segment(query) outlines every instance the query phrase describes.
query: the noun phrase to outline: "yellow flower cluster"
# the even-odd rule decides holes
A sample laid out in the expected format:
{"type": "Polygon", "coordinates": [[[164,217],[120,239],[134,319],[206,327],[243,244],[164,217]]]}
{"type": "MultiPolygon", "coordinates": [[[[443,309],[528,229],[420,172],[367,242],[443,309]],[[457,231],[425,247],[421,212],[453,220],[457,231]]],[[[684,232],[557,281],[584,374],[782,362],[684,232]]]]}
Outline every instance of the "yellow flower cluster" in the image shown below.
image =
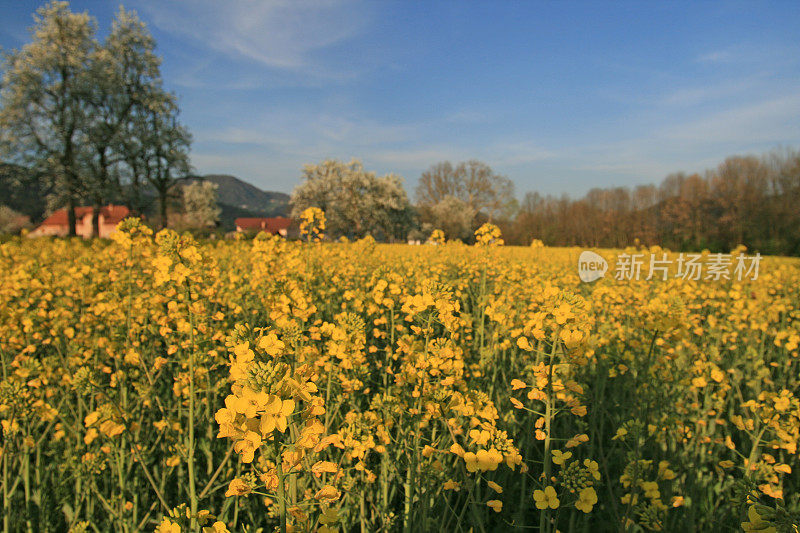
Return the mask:
{"type": "Polygon", "coordinates": [[[436,245],[441,245],[445,244],[446,237],[443,231],[439,229],[434,229],[428,239],[426,243],[436,245]]]}
{"type": "Polygon", "coordinates": [[[501,237],[501,231],[499,227],[493,224],[487,222],[475,231],[476,244],[484,246],[502,246],[505,242],[501,237]]]}
{"type": "Polygon", "coordinates": [[[318,241],[324,238],[324,233],[326,226],[326,218],[324,212],[320,209],[316,207],[309,207],[302,212],[300,216],[300,233],[301,237],[309,241],[318,241]]]}
{"type": "Polygon", "coordinates": [[[581,249],[503,246],[499,228],[488,223],[476,232],[476,247],[450,241],[434,231],[430,246],[387,245],[366,238],[356,242],[324,242],[324,212],[312,209],[301,216],[299,242],[273,236],[203,241],[168,230],[155,234],[139,220],[125,220],[108,241],[10,239],[0,243],[0,425],[4,522],[8,531],[138,531],[223,533],[227,531],[504,531],[511,526],[551,533],[573,529],[657,531],[701,530],[789,531],[798,521],[800,414],[800,260],[765,257],[757,280],[645,280],[580,282],[575,267],[581,249]]]}

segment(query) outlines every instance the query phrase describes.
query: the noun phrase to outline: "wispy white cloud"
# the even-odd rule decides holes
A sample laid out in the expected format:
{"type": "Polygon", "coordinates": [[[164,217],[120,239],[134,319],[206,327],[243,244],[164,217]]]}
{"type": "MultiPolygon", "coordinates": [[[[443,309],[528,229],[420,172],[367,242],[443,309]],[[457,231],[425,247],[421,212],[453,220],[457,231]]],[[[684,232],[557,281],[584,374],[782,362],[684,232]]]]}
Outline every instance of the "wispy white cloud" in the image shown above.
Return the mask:
{"type": "Polygon", "coordinates": [[[734,65],[758,65],[763,67],[772,68],[789,64],[796,64],[798,60],[795,47],[783,43],[779,44],[774,42],[739,42],[739,43],[707,51],[694,57],[694,62],[709,67],[724,67],[734,65]]]}
{"type": "MultiPolygon", "coordinates": [[[[520,193],[528,190],[579,195],[592,186],[632,185],[658,182],[673,171],[699,172],[740,151],[800,142],[800,95],[774,73],[784,71],[788,55],[742,46],[715,50],[686,60],[698,63],[692,69],[709,74],[696,78],[682,73],[636,72],[664,82],[644,91],[627,92],[619,100],[625,113],[608,120],[603,117],[589,122],[569,138],[551,139],[537,136],[533,129],[503,130],[501,114],[487,110],[502,107],[493,102],[463,107],[407,122],[379,118],[382,114],[360,104],[355,94],[325,90],[325,98],[316,97],[306,105],[291,100],[285,108],[276,104],[268,109],[249,109],[228,126],[194,131],[198,147],[192,161],[201,172],[231,172],[265,188],[289,192],[298,183],[302,165],[331,157],[348,160],[354,156],[379,173],[396,172],[404,176],[411,192],[421,172],[438,161],[480,159],[514,180],[520,193]]],[[[356,2],[332,0],[314,4],[236,2],[225,16],[201,15],[200,20],[206,30],[184,29],[162,20],[160,28],[182,35],[208,33],[207,45],[225,55],[310,78],[336,69],[322,52],[358,35],[367,15],[359,14],[343,28],[326,28],[338,16],[358,11],[356,2]],[[311,5],[321,5],[330,16],[311,11],[311,5]],[[306,35],[322,25],[324,35],[306,35]],[[270,34],[275,24],[287,26],[270,34]]],[[[246,88],[258,83],[258,74],[245,74],[229,83],[246,88]]],[[[194,78],[201,80],[214,64],[199,63],[194,78]]],[[[201,13],[215,11],[203,0],[201,13]]],[[[162,13],[175,8],[158,5],[162,13]]]]}
{"type": "MultiPolygon", "coordinates": [[[[326,70],[324,63],[315,60],[314,54],[326,48],[340,43],[357,35],[366,25],[369,19],[370,8],[355,0],[232,0],[222,3],[212,0],[181,0],[170,2],[146,0],[143,9],[159,29],[187,38],[236,59],[244,58],[271,68],[284,69],[317,76],[334,75],[333,71],[326,70]],[[187,13],[191,13],[191,23],[187,19],[187,13]]],[[[337,69],[335,76],[343,73],[337,69]]]]}
{"type": "Polygon", "coordinates": [[[492,143],[487,148],[487,159],[491,160],[493,165],[500,166],[512,166],[527,165],[541,162],[547,160],[551,160],[559,157],[559,153],[551,149],[543,147],[539,142],[531,141],[507,140],[503,142],[492,143]]]}
{"type": "Polygon", "coordinates": [[[745,143],[754,144],[792,142],[800,141],[800,123],[797,119],[800,114],[800,92],[745,105],[672,126],[659,135],[665,139],[687,143],[745,143]]]}
{"type": "Polygon", "coordinates": [[[758,87],[759,81],[753,78],[747,79],[738,78],[722,82],[697,86],[691,86],[675,90],[666,94],[660,102],[670,106],[683,107],[719,101],[721,99],[742,94],[744,92],[758,87]]]}
{"type": "Polygon", "coordinates": [[[252,151],[250,152],[233,154],[222,152],[213,152],[193,153],[191,158],[193,166],[200,174],[209,174],[218,173],[234,175],[266,190],[272,190],[289,193],[299,181],[302,165],[309,162],[298,158],[266,158],[263,152],[252,151]]]}
{"type": "Polygon", "coordinates": [[[419,126],[412,124],[385,124],[373,120],[353,119],[327,114],[319,117],[312,122],[312,129],[324,139],[340,143],[352,145],[370,145],[406,141],[414,136],[419,126]]]}
{"type": "MultiPolygon", "coordinates": [[[[291,190],[295,183],[288,184],[283,181],[287,176],[298,180],[303,164],[330,158],[349,160],[353,158],[361,159],[369,169],[382,173],[394,172],[403,176],[412,188],[420,173],[431,165],[446,160],[457,162],[475,158],[484,161],[500,172],[558,157],[556,153],[543,147],[536,142],[498,141],[479,148],[446,143],[430,143],[419,139],[420,133],[430,124],[382,125],[372,121],[330,116],[293,128],[231,128],[195,132],[198,142],[204,148],[192,156],[193,164],[203,172],[230,172],[238,175],[255,177],[254,183],[286,191],[291,190]],[[319,133],[327,129],[334,133],[319,133]]],[[[264,123],[274,126],[285,122],[278,112],[264,123]]],[[[295,124],[304,123],[301,117],[295,124]]]]}
{"type": "Polygon", "coordinates": [[[495,118],[489,113],[476,111],[474,110],[463,109],[463,110],[453,113],[445,118],[445,121],[454,124],[474,124],[490,122],[495,118]]]}
{"type": "Polygon", "coordinates": [[[221,143],[231,145],[251,146],[264,148],[290,147],[296,142],[283,134],[270,132],[265,129],[257,129],[241,127],[228,127],[218,130],[202,130],[195,133],[195,137],[197,141],[208,143],[221,143]]]}
{"type": "Polygon", "coordinates": [[[417,147],[406,149],[378,150],[370,154],[366,159],[379,164],[400,169],[424,169],[440,161],[459,161],[467,157],[464,148],[440,146],[440,147],[417,147]]]}
{"type": "Polygon", "coordinates": [[[319,116],[278,111],[255,118],[259,125],[195,132],[205,149],[192,160],[197,167],[209,172],[227,171],[244,176],[253,176],[255,184],[289,192],[297,182],[303,164],[331,157],[347,160],[353,157],[362,159],[367,167],[380,173],[395,172],[404,176],[411,191],[420,173],[434,163],[445,160],[456,161],[478,158],[516,181],[520,192],[537,189],[546,192],[570,191],[578,195],[591,186],[632,185],[658,182],[670,173],[678,171],[699,172],[716,165],[727,156],[761,147],[767,149],[785,143],[800,143],[800,93],[789,93],[782,96],[746,102],[723,110],[660,119],[648,125],[639,122],[637,136],[617,130],[604,141],[602,135],[569,144],[506,134],[485,145],[461,143],[448,138],[432,142],[428,129],[450,123],[446,117],[408,124],[392,124],[346,115],[325,114],[319,116]],[[540,182],[551,173],[574,176],[569,182],[540,182]]]}
{"type": "MultiPolygon", "coordinates": [[[[742,152],[763,151],[781,144],[800,142],[800,126],[795,119],[800,113],[800,94],[789,94],[778,97],[746,103],[716,112],[706,112],[703,116],[676,120],[667,126],[657,123],[637,138],[622,137],[606,142],[590,143],[559,149],[558,165],[591,175],[616,176],[620,184],[657,183],[670,173],[681,171],[700,172],[717,165],[726,157],[742,152]]],[[[610,186],[614,182],[603,182],[597,186],[610,186]]]]}
{"type": "Polygon", "coordinates": [[[451,152],[417,148],[421,124],[386,124],[370,119],[328,113],[317,115],[310,112],[292,112],[285,110],[276,110],[249,117],[247,125],[217,129],[201,129],[194,132],[197,143],[191,159],[194,165],[201,172],[228,172],[243,176],[250,176],[255,184],[288,192],[294,187],[304,164],[331,158],[346,160],[358,157],[371,169],[381,173],[396,172],[407,176],[406,171],[423,167],[450,156],[451,152]],[[388,148],[396,145],[410,145],[408,150],[388,148]]]}
{"type": "MultiPolygon", "coordinates": [[[[668,157],[663,153],[664,145],[650,138],[629,139],[631,138],[586,144],[565,150],[560,162],[575,171],[585,173],[589,176],[593,173],[612,174],[619,176],[623,182],[628,180],[653,181],[660,179],[668,173],[676,170],[668,157]]],[[[609,186],[617,183],[606,183],[599,186],[609,186]]]]}
{"type": "Polygon", "coordinates": [[[722,50],[717,50],[701,54],[695,58],[697,63],[727,63],[734,62],[739,56],[731,49],[726,49],[722,50]]]}
{"type": "Polygon", "coordinates": [[[418,137],[423,124],[388,124],[372,120],[325,113],[317,115],[307,112],[274,111],[258,114],[256,124],[219,129],[201,130],[194,134],[198,141],[281,149],[295,153],[319,152],[338,148],[343,149],[362,148],[388,144],[409,142],[418,137]]]}

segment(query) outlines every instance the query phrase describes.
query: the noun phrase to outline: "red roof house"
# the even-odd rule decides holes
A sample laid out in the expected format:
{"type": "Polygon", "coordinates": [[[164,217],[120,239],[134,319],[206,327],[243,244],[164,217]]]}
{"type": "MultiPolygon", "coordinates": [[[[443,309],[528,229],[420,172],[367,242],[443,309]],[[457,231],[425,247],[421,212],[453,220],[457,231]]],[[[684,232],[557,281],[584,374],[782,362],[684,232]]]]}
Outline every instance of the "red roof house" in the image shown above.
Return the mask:
{"type": "MultiPolygon", "coordinates": [[[[29,234],[30,237],[47,236],[68,236],[68,215],[66,209],[59,209],[53,213],[39,226],[29,234]]],[[[109,205],[101,207],[99,215],[99,237],[108,237],[115,229],[118,223],[131,214],[127,206],[109,205]]],[[[76,234],[84,238],[92,238],[92,218],[93,208],[89,206],[75,207],[76,221],[76,234]]]]}
{"type": "Polygon", "coordinates": [[[286,237],[292,219],[285,217],[246,217],[235,219],[236,232],[241,233],[255,233],[261,231],[286,237]]]}

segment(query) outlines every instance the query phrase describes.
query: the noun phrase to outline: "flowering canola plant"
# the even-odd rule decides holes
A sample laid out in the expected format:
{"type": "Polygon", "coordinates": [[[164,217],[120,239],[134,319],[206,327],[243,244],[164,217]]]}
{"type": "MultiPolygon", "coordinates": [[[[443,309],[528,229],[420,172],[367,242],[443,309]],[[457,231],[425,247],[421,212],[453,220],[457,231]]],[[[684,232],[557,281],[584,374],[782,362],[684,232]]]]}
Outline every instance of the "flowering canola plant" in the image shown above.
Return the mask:
{"type": "Polygon", "coordinates": [[[692,530],[796,531],[800,509],[800,396],[800,260],[765,257],[758,280],[605,280],[581,284],[574,266],[581,250],[543,246],[506,247],[499,228],[488,223],[475,233],[476,246],[450,241],[438,230],[425,247],[325,240],[325,213],[313,208],[300,217],[301,241],[260,234],[252,239],[201,242],[168,230],[156,234],[136,219],[124,220],[109,241],[11,239],[0,245],[0,406],[3,531],[138,531],[223,533],[227,531],[475,531],[692,530]]]}

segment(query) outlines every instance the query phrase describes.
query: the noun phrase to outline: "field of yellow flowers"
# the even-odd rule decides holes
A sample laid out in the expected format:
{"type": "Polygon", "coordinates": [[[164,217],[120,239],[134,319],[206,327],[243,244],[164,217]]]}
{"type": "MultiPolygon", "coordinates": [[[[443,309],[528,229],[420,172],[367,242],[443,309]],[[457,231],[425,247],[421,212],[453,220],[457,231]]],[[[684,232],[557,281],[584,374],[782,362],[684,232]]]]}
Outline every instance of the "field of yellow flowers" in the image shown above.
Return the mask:
{"type": "Polygon", "coordinates": [[[198,242],[168,230],[156,234],[134,219],[124,221],[111,241],[11,239],[0,246],[0,322],[3,531],[182,532],[332,531],[475,532],[522,531],[797,531],[800,486],[798,446],[800,435],[800,261],[766,257],[756,281],[578,281],[575,249],[502,247],[497,228],[483,227],[474,246],[453,243],[425,246],[322,242],[323,214],[307,213],[303,243],[262,235],[252,240],[198,242]]]}

